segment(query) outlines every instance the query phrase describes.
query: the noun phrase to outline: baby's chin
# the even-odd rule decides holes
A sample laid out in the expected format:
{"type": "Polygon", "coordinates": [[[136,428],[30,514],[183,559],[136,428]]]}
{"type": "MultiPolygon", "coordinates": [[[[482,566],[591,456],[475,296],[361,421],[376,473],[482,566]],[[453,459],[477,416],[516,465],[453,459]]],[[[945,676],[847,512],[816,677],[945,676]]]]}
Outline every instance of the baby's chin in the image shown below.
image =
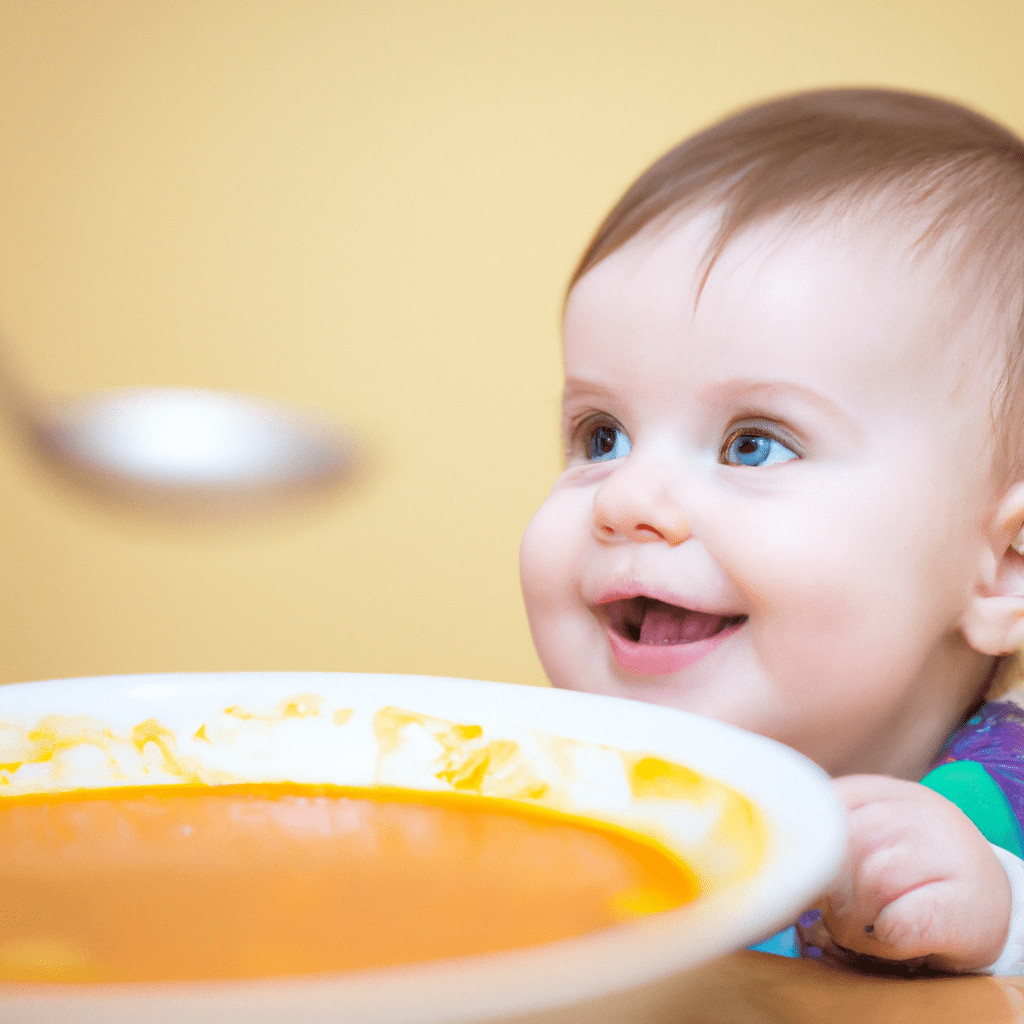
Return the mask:
{"type": "Polygon", "coordinates": [[[623,672],[609,650],[589,651],[576,658],[540,658],[552,687],[650,703],[712,717],[719,717],[713,712],[725,710],[713,706],[707,695],[698,693],[692,684],[673,675],[640,676],[623,672]]]}
{"type": "MultiPolygon", "coordinates": [[[[728,668],[663,675],[639,676],[623,672],[609,652],[601,657],[560,658],[545,667],[552,687],[648,703],[716,720],[793,746],[802,739],[779,718],[777,700],[766,697],[762,702],[752,696],[763,689],[762,685],[742,672],[728,668]],[[724,684],[722,676],[728,677],[730,684],[724,684]]],[[[814,751],[823,757],[825,751],[814,751]]]]}

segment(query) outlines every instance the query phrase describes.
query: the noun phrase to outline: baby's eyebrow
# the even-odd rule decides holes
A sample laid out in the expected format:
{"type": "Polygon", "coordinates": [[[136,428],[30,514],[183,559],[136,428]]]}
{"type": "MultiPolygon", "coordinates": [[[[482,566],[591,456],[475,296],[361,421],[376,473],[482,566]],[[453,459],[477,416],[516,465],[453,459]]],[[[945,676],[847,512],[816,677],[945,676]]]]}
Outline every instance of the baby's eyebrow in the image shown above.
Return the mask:
{"type": "Polygon", "coordinates": [[[743,378],[736,378],[708,385],[701,391],[701,399],[708,401],[725,401],[733,403],[752,402],[756,403],[767,402],[794,402],[811,406],[847,432],[852,439],[859,438],[862,431],[854,418],[835,401],[818,392],[791,381],[767,381],[743,378]]]}
{"type": "Polygon", "coordinates": [[[612,388],[594,381],[573,377],[566,377],[562,392],[562,404],[563,410],[570,401],[576,401],[587,400],[597,402],[609,401],[613,396],[614,392],[612,388]]]}

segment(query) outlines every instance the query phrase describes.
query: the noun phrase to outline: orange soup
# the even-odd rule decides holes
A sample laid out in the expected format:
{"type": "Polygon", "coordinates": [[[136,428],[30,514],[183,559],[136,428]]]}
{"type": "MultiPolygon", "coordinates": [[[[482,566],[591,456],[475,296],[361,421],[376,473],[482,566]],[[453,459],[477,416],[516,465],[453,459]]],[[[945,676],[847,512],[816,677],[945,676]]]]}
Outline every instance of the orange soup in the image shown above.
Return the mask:
{"type": "Polygon", "coordinates": [[[693,872],[651,841],[607,826],[507,802],[455,795],[274,784],[214,787],[184,786],[103,790],[0,799],[0,981],[103,982],[249,978],[334,972],[527,947],[608,927],[625,920],[681,905],[698,895],[693,872]]]}

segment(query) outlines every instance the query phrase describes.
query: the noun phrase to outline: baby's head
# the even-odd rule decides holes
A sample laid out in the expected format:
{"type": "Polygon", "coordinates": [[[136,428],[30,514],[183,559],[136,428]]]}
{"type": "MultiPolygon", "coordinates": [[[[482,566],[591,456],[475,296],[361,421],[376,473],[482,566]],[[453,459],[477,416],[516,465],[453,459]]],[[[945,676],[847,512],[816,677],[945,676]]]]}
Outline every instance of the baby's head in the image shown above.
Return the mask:
{"type": "Polygon", "coordinates": [[[836,774],[874,772],[919,779],[962,716],[979,700],[1000,656],[1024,643],[1024,561],[1011,546],[1024,514],[1024,142],[976,114],[936,100],[881,91],[841,90],[786,98],[734,116],[667,153],[633,185],[602,225],[573,279],[566,306],[564,425],[567,467],[526,531],[521,557],[526,605],[538,653],[554,685],[662,703],[727,721],[788,743],[836,774]]]}

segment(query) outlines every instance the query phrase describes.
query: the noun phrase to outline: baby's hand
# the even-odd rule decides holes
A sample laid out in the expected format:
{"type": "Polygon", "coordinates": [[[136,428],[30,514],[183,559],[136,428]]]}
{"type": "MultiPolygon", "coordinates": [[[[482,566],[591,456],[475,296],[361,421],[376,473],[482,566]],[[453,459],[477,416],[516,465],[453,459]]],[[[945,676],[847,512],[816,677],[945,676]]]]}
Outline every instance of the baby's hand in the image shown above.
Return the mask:
{"type": "Polygon", "coordinates": [[[882,776],[858,775],[835,779],[835,785],[848,810],[849,849],[840,875],[824,898],[821,922],[805,931],[805,940],[822,948],[824,953],[841,953],[832,946],[890,961],[921,959],[925,965],[939,970],[964,971],[984,968],[997,960],[1008,936],[1012,895],[1006,872],[979,830],[956,805],[923,785],[882,776]]]}

